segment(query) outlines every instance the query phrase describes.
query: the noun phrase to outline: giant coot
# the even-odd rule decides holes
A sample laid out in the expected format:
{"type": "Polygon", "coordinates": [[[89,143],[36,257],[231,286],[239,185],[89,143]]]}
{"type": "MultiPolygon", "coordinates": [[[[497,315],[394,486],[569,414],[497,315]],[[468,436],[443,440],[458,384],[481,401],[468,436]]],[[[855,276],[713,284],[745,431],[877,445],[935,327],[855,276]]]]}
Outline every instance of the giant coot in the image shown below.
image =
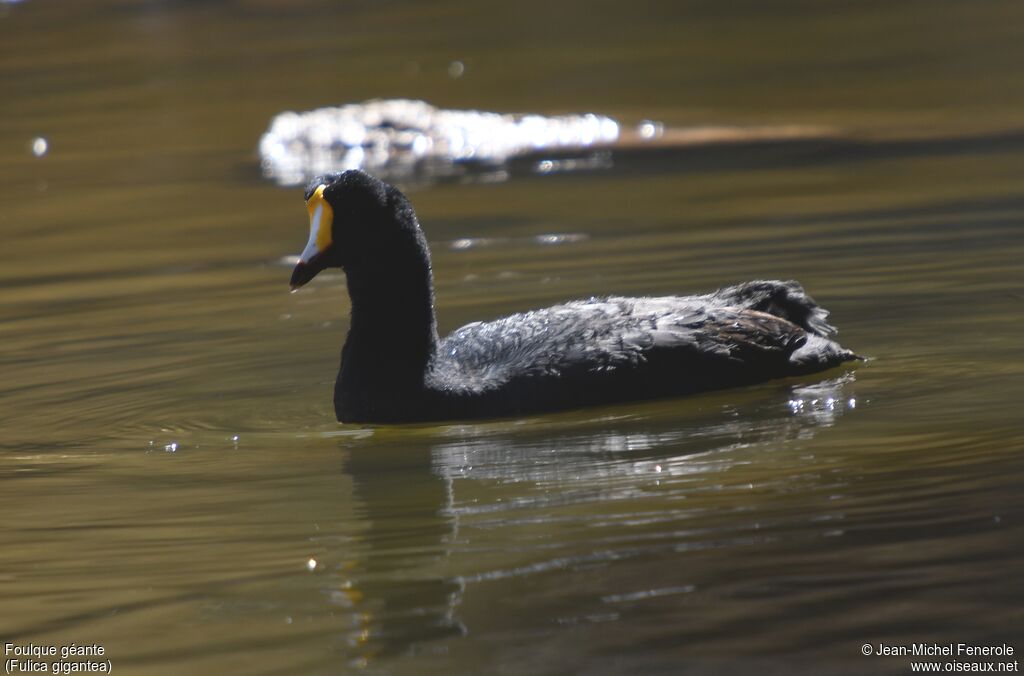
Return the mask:
{"type": "Polygon", "coordinates": [[[795,281],[753,281],[697,296],[646,298],[616,297],[590,298],[464,326],[442,340],[437,335],[430,256],[427,243],[411,204],[399,190],[363,172],[354,170],[317,177],[304,194],[310,218],[310,237],[290,280],[294,291],[328,266],[344,269],[351,303],[351,321],[333,397],[338,421],[384,423],[510,416],[617,402],[680,395],[822,370],[858,357],[828,338],[836,330],[826,322],[827,312],[815,304],[795,281]]]}

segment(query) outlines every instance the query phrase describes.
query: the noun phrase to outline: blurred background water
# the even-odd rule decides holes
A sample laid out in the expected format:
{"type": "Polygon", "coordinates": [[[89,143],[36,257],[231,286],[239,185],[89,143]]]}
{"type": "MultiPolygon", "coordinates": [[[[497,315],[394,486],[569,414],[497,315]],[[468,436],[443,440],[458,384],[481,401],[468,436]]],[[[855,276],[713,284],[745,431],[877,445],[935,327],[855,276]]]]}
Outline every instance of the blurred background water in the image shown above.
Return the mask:
{"type": "Polygon", "coordinates": [[[1024,6],[1016,2],[481,2],[46,2],[0,3],[0,611],[0,640],[39,644],[100,643],[120,673],[714,673],[907,673],[909,659],[861,656],[864,642],[1022,643],[1022,516],[1024,240],[1024,6]],[[433,248],[440,329],[590,294],[685,294],[753,278],[797,278],[831,312],[845,345],[873,358],[864,366],[697,397],[515,420],[417,427],[342,427],[333,421],[331,392],[348,313],[342,276],[322,275],[302,293],[289,295],[283,257],[302,248],[307,227],[300,193],[262,178],[256,144],[276,113],[402,96],[445,107],[549,114],[595,112],[633,123],[652,118],[673,129],[699,125],[824,125],[871,141],[846,144],[654,152],[612,158],[611,167],[573,174],[523,175],[495,184],[448,182],[410,192],[433,248]]]}

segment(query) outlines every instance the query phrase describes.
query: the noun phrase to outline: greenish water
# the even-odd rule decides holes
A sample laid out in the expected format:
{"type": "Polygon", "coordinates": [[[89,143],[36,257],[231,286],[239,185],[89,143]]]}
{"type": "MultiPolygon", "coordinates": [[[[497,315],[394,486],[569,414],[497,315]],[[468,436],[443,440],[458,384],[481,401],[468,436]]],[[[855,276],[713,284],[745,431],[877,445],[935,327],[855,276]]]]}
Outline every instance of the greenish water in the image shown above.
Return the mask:
{"type": "Polygon", "coordinates": [[[432,3],[52,3],[30,0],[0,7],[0,514],[0,643],[100,644],[119,673],[726,673],[909,673],[910,658],[861,656],[863,643],[1007,643],[1022,651],[1022,563],[1024,235],[1023,6],[1012,2],[807,3],[432,3]],[[737,123],[826,125],[878,137],[877,143],[743,154],[670,152],[626,157],[610,171],[516,179],[493,185],[446,184],[410,193],[433,247],[441,330],[577,296],[688,293],[753,278],[797,278],[830,311],[845,344],[873,360],[850,369],[686,399],[479,424],[381,428],[337,425],[330,399],[348,309],[341,276],[324,274],[299,294],[289,294],[283,256],[297,253],[307,238],[301,192],[277,188],[259,176],[255,145],[273,114],[382,96],[421,98],[448,108],[604,113],[629,122],[652,117],[672,126],[737,123]],[[555,232],[581,235],[547,247],[534,238],[555,232]],[[495,239],[491,246],[453,248],[460,238],[495,239]],[[453,59],[466,64],[462,78],[448,76],[453,59]],[[48,142],[42,158],[31,153],[37,136],[48,142]]]}

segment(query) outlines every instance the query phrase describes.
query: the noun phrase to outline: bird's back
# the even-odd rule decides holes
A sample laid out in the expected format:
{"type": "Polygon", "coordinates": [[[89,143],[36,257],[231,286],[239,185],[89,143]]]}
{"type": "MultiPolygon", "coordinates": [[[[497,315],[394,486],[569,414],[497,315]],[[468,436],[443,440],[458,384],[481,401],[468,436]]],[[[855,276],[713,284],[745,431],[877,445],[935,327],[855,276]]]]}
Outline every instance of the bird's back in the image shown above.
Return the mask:
{"type": "Polygon", "coordinates": [[[647,298],[593,298],[464,326],[442,340],[427,379],[428,388],[439,395],[443,408],[459,407],[466,416],[502,415],[690,393],[823,369],[856,357],[826,337],[834,330],[825,321],[827,315],[793,282],[752,282],[700,296],[647,298]]]}

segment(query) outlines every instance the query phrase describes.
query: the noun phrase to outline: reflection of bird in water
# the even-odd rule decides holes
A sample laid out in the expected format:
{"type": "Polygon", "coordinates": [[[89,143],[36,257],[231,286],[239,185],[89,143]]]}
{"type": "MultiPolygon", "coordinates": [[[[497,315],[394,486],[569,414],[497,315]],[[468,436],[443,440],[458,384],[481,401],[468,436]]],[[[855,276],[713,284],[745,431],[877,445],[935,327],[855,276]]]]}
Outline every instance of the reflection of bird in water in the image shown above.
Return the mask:
{"type": "Polygon", "coordinates": [[[292,275],[292,289],[300,287],[328,266],[344,268],[352,305],[352,320],[335,389],[335,408],[338,419],[347,422],[394,422],[507,416],[691,393],[826,369],[857,357],[828,338],[835,330],[825,321],[828,313],[813,302],[795,282],[761,281],[745,283],[700,296],[651,298],[593,298],[465,326],[441,341],[437,337],[429,250],[412,207],[400,191],[362,172],[348,171],[314,179],[306,195],[311,225],[310,239],[292,275]]]}
{"type": "Polygon", "coordinates": [[[467,632],[455,613],[464,588],[462,581],[444,573],[449,547],[456,528],[450,516],[451,482],[433,473],[429,447],[401,444],[394,447],[376,440],[372,448],[348,448],[343,469],[353,480],[354,492],[367,526],[355,547],[345,548],[345,562],[334,570],[339,579],[327,592],[331,604],[352,614],[352,630],[345,636],[355,665],[364,666],[376,658],[405,653],[413,645],[462,635],[467,632]]]}
{"type": "Polygon", "coordinates": [[[840,417],[856,409],[854,372],[808,384],[772,383],[746,392],[743,397],[708,399],[680,407],[676,401],[661,407],[648,405],[640,409],[627,410],[625,415],[609,415],[605,410],[591,420],[555,418],[535,421],[527,431],[504,423],[458,426],[459,438],[433,447],[433,471],[441,476],[461,480],[513,482],[528,482],[558,487],[557,496],[589,484],[608,491],[629,493],[644,485],[653,466],[660,472],[696,475],[730,462],[728,452],[741,448],[757,449],[812,438],[819,430],[835,425],[840,417]]]}
{"type": "MultiPolygon", "coordinates": [[[[604,603],[619,603],[606,590],[684,590],[693,582],[680,562],[678,551],[728,547],[738,528],[745,544],[765,514],[751,508],[745,482],[787,491],[808,485],[808,461],[801,443],[855,409],[854,373],[812,383],[778,383],[750,389],[742,396],[642,407],[643,414],[541,419],[526,428],[511,422],[433,426],[395,436],[380,431],[364,438],[346,434],[339,443],[362,527],[352,540],[327,536],[329,566],[322,589],[333,613],[352,618],[338,646],[352,665],[369,666],[396,655],[420,655],[445,650],[445,643],[474,632],[493,630],[493,586],[479,583],[509,578],[539,577],[601,565],[604,603]],[[770,462],[750,463],[750,457],[786,446],[770,462]],[[743,509],[718,495],[739,490],[743,509]],[[714,520],[720,509],[729,515],[725,522],[714,520]],[[667,556],[671,565],[647,565],[667,556]],[[635,575],[638,565],[647,575],[635,575]]],[[[543,600],[518,619],[534,630],[536,624],[561,621],[566,605],[545,606],[543,600]]],[[[797,537],[830,531],[837,525],[829,520],[795,532],[797,537]]],[[[786,537],[767,527],[759,537],[786,537]]],[[[839,490],[831,478],[829,492],[839,490]]]]}

